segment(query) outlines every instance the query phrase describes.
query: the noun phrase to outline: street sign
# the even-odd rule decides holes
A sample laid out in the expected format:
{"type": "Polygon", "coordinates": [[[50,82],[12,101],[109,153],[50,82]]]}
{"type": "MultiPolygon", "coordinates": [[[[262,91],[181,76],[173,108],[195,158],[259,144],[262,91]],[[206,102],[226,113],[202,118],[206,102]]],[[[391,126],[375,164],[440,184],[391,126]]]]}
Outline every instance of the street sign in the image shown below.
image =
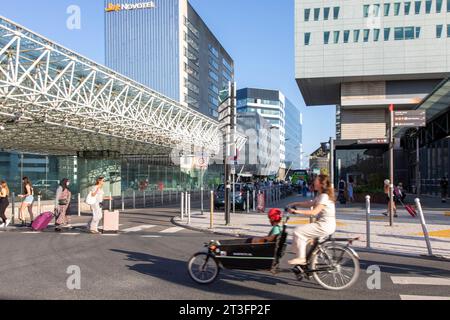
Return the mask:
{"type": "Polygon", "coordinates": [[[398,111],[394,112],[394,127],[425,127],[426,125],[426,113],[425,111],[417,110],[410,110],[408,111],[398,111]]]}
{"type": "Polygon", "coordinates": [[[388,143],[388,139],[361,139],[357,141],[357,144],[386,144],[388,143]]]}
{"type": "Polygon", "coordinates": [[[227,100],[230,96],[230,88],[228,87],[224,88],[223,90],[219,91],[219,100],[220,104],[221,104],[227,100]]]}

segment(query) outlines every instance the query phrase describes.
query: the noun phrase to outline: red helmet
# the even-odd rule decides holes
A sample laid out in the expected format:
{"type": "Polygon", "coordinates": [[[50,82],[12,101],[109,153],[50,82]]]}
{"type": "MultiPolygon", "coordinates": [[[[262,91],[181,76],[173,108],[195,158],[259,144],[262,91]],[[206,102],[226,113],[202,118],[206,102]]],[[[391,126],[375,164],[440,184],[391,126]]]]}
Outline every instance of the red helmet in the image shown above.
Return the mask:
{"type": "Polygon", "coordinates": [[[268,213],[268,217],[271,222],[280,222],[282,218],[282,212],[281,210],[276,208],[271,208],[268,213]]]}

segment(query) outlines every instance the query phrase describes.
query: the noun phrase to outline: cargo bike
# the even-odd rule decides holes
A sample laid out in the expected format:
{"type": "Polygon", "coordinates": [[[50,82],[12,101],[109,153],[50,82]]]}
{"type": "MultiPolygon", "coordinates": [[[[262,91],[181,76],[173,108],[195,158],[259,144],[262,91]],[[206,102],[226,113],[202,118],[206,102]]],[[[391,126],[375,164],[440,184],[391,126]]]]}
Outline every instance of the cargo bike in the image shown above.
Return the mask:
{"type": "Polygon", "coordinates": [[[298,265],[290,269],[280,269],[280,261],[286,251],[288,234],[286,229],[289,215],[284,216],[282,222],[282,231],[275,241],[258,244],[252,244],[249,239],[240,239],[213,241],[204,244],[206,249],[193,255],[188,262],[188,271],[191,278],[196,282],[204,285],[213,283],[219,275],[221,269],[240,270],[269,271],[274,275],[283,272],[292,272],[298,280],[314,278],[323,288],[330,290],[343,290],[349,288],[357,281],[360,271],[359,256],[351,247],[352,243],[360,238],[337,238],[329,237],[321,239],[315,239],[308,244],[307,265],[303,266],[298,265]]]}

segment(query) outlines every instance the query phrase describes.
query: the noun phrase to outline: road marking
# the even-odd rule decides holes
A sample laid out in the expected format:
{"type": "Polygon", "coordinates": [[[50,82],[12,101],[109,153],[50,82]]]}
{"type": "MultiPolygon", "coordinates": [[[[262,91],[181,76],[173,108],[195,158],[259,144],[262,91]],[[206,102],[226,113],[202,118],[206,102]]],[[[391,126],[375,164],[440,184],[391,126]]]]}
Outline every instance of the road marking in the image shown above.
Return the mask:
{"type": "Polygon", "coordinates": [[[450,286],[450,279],[443,278],[423,277],[399,277],[391,276],[391,279],[394,284],[407,285],[427,285],[446,286],[450,286]]]}
{"type": "Polygon", "coordinates": [[[133,227],[122,230],[120,231],[125,232],[137,232],[142,231],[146,229],[149,229],[155,227],[155,225],[141,225],[139,226],[133,227]]]}
{"type": "Polygon", "coordinates": [[[408,295],[400,295],[401,300],[450,300],[450,297],[436,296],[426,296],[408,295]]]}
{"type": "MultiPolygon", "coordinates": [[[[450,238],[450,229],[446,230],[442,230],[434,231],[429,232],[429,236],[433,237],[450,238]]],[[[422,233],[416,233],[418,234],[413,234],[419,236],[424,236],[424,234],[422,233]]]]}
{"type": "Polygon", "coordinates": [[[80,233],[73,233],[67,232],[63,232],[59,234],[64,235],[80,235],[80,233]]]}
{"type": "Polygon", "coordinates": [[[140,237],[144,238],[161,238],[161,236],[153,235],[145,235],[140,237]]]}
{"type": "Polygon", "coordinates": [[[101,233],[102,236],[119,236],[119,234],[105,234],[101,233]]]}
{"type": "Polygon", "coordinates": [[[180,227],[173,227],[160,231],[160,233],[168,234],[169,233],[174,233],[178,232],[182,230],[184,230],[184,228],[180,227]]]}
{"type": "Polygon", "coordinates": [[[22,232],[22,234],[39,234],[43,232],[40,231],[26,231],[22,232]]]}

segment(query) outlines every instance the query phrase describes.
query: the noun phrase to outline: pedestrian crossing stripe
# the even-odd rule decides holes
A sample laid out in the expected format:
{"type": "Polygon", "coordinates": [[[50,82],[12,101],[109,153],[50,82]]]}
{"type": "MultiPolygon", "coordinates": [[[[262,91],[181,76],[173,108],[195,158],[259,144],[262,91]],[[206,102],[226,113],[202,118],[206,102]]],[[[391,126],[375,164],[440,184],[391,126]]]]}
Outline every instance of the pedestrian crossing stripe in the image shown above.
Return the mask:
{"type": "Polygon", "coordinates": [[[418,300],[422,301],[427,300],[450,300],[450,297],[436,296],[427,296],[409,295],[400,295],[401,300],[418,300]]]}
{"type": "Polygon", "coordinates": [[[174,233],[178,232],[182,230],[184,230],[184,228],[180,227],[173,227],[160,231],[160,233],[174,233]]]}
{"type": "Polygon", "coordinates": [[[120,231],[127,233],[130,232],[137,232],[142,231],[146,229],[150,229],[156,227],[155,225],[139,225],[141,226],[131,227],[120,231]]]}
{"type": "Polygon", "coordinates": [[[445,286],[450,286],[450,279],[446,278],[428,277],[407,277],[395,276],[391,276],[391,279],[394,284],[405,285],[424,285],[445,286]]]}
{"type": "MultiPolygon", "coordinates": [[[[428,232],[429,236],[433,237],[446,238],[450,238],[450,229],[446,230],[441,230],[428,232]]],[[[422,233],[418,233],[413,235],[420,236],[424,236],[424,234],[422,233]]]]}
{"type": "Polygon", "coordinates": [[[161,236],[153,235],[145,235],[140,237],[144,238],[161,238],[161,236]]]}

